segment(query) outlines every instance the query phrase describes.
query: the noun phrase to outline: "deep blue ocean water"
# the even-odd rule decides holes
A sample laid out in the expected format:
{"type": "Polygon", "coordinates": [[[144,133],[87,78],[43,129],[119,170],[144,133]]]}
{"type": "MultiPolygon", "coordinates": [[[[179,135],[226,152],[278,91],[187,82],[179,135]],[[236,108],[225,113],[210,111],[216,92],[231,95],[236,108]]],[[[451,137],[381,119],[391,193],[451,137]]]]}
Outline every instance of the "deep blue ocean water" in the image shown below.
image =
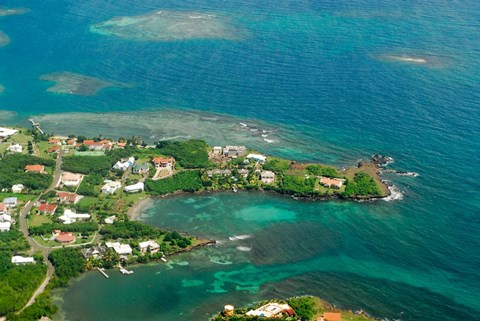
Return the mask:
{"type": "MultiPolygon", "coordinates": [[[[317,210],[341,220],[338,237],[345,240],[328,250],[328,255],[349,268],[333,268],[335,261],[323,262],[321,252],[315,252],[313,261],[276,266],[270,270],[265,262],[252,262],[256,269],[283,274],[280,294],[287,295],[285,282],[291,282],[302,292],[311,293],[322,286],[322,278],[328,284],[340,284],[342,291],[325,290],[325,298],[347,307],[364,308],[377,316],[400,317],[406,320],[437,320],[441,314],[445,320],[476,320],[480,311],[480,155],[480,3],[472,0],[458,1],[198,1],[130,1],[122,0],[60,1],[6,0],[1,6],[29,8],[29,13],[0,18],[0,29],[10,37],[12,43],[0,48],[0,82],[6,89],[0,96],[0,110],[17,112],[14,120],[6,118],[0,122],[23,122],[31,115],[73,112],[128,112],[183,109],[217,113],[261,121],[294,129],[297,141],[308,140],[308,149],[285,152],[291,158],[354,164],[357,158],[379,152],[395,157],[394,168],[419,172],[419,178],[388,177],[405,192],[404,200],[396,202],[343,205],[342,212],[332,203],[292,203],[263,195],[261,201],[275,208],[289,205],[301,217],[317,210]],[[115,17],[143,14],[157,10],[175,10],[207,12],[228,17],[238,32],[238,40],[211,39],[156,42],[131,41],[89,32],[89,26],[115,17]],[[38,80],[41,75],[60,71],[67,71],[134,84],[133,88],[103,90],[94,96],[61,95],[45,92],[51,84],[38,80]],[[425,58],[426,63],[401,61],[392,57],[425,58]],[[388,276],[391,267],[399,267],[398,275],[388,276]],[[317,272],[313,264],[323,265],[317,272]]],[[[68,319],[75,320],[88,303],[71,292],[66,293],[64,306],[68,319]]],[[[259,297],[258,292],[239,289],[235,295],[240,302],[251,302],[259,297]]],[[[98,280],[88,276],[72,286],[90,290],[98,286],[98,280]]],[[[178,224],[163,217],[164,212],[157,210],[157,222],[166,221],[174,227],[186,230],[199,225],[178,224]]],[[[191,210],[182,208],[180,199],[172,205],[159,203],[158,207],[171,206],[170,211],[183,215],[191,210]]],[[[172,318],[187,307],[181,301],[172,303],[172,318]]],[[[224,304],[224,297],[211,297],[211,308],[218,309],[224,304]]],[[[315,223],[330,231],[335,221],[320,219],[315,223]]],[[[219,232],[204,227],[199,234],[217,236],[219,232]]],[[[276,221],[270,225],[255,224],[252,229],[276,228],[276,221]]],[[[196,275],[195,268],[191,263],[186,274],[196,275]]],[[[148,278],[148,267],[138,271],[148,278]]],[[[182,287],[172,283],[170,292],[182,287]]],[[[156,319],[155,314],[146,316],[145,320],[156,319]]],[[[101,319],[92,311],[91,320],[101,319]]],[[[267,244],[275,245],[278,240],[269,240],[267,244]]],[[[101,293],[108,293],[108,286],[104,286],[101,293]]],[[[271,150],[282,155],[277,146],[271,150]]],[[[302,234],[299,227],[291,233],[302,234]]],[[[120,318],[112,312],[112,319],[120,318]]]]}

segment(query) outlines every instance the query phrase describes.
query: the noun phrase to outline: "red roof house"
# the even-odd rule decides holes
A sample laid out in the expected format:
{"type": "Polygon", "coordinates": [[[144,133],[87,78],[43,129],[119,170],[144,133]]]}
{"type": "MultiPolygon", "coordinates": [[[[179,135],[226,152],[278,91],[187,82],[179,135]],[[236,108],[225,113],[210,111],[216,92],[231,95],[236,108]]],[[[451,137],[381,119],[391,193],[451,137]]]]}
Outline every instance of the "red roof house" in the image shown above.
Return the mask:
{"type": "Polygon", "coordinates": [[[72,233],[68,232],[61,232],[55,237],[55,241],[59,242],[60,243],[70,243],[74,242],[76,238],[75,237],[72,233]]]}
{"type": "Polygon", "coordinates": [[[44,171],[44,165],[27,165],[26,164],[25,169],[26,172],[41,173],[44,171]]]}
{"type": "Polygon", "coordinates": [[[61,203],[71,203],[75,204],[76,203],[80,200],[81,196],[75,193],[71,192],[57,192],[56,195],[61,203]]]}
{"type": "Polygon", "coordinates": [[[41,213],[50,214],[54,214],[57,208],[57,206],[58,205],[54,204],[42,203],[44,204],[40,204],[39,208],[38,206],[38,211],[41,213]]]}

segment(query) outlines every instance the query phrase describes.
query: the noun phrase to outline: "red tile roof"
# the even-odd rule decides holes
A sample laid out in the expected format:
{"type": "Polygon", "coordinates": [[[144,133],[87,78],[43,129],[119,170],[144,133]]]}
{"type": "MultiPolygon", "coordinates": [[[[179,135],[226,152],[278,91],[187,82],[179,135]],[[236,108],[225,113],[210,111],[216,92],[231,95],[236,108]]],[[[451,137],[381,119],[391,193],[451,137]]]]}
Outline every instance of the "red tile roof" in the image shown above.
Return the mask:
{"type": "Polygon", "coordinates": [[[72,233],[68,232],[60,232],[58,236],[56,236],[55,240],[60,243],[69,243],[75,241],[75,237],[72,233]]]}
{"type": "Polygon", "coordinates": [[[53,146],[49,149],[48,150],[47,152],[49,153],[56,152],[61,148],[58,146],[53,146]]]}
{"type": "Polygon", "coordinates": [[[5,211],[5,205],[2,203],[0,203],[0,211],[5,211]]]}
{"type": "Polygon", "coordinates": [[[78,194],[70,192],[57,192],[57,197],[64,201],[73,202],[75,202],[79,196],[78,194]]]}
{"type": "Polygon", "coordinates": [[[159,157],[155,157],[153,160],[154,163],[170,163],[174,161],[174,158],[167,158],[159,157]]]}
{"type": "Polygon", "coordinates": [[[51,204],[43,203],[45,204],[41,204],[38,208],[39,213],[40,212],[47,213],[54,213],[57,207],[57,205],[55,204],[51,204]]]}
{"type": "Polygon", "coordinates": [[[44,170],[44,165],[26,165],[25,167],[25,171],[28,172],[43,172],[44,170]]]}

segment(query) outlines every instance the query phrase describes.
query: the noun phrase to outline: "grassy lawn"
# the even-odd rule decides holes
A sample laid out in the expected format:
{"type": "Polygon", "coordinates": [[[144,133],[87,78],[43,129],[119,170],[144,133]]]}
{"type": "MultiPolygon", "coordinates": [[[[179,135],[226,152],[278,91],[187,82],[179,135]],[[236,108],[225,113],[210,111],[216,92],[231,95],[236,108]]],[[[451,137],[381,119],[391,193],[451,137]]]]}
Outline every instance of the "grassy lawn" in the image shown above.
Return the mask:
{"type": "Polygon", "coordinates": [[[2,155],[5,151],[6,152],[7,149],[10,145],[10,143],[0,143],[0,152],[2,155]]]}
{"type": "Polygon", "coordinates": [[[48,154],[47,152],[53,145],[47,142],[43,141],[41,141],[36,144],[40,152],[39,157],[50,159],[54,159],[53,154],[48,154]]]}
{"type": "Polygon", "coordinates": [[[33,140],[33,137],[29,135],[26,135],[22,133],[18,133],[9,138],[9,142],[14,143],[12,144],[18,143],[26,146],[27,142],[33,140]]]}
{"type": "Polygon", "coordinates": [[[26,194],[21,194],[7,193],[4,192],[0,193],[0,201],[3,201],[4,198],[11,197],[17,197],[17,198],[19,202],[27,202],[36,198],[37,197],[36,195],[26,194]]]}
{"type": "Polygon", "coordinates": [[[52,223],[52,221],[50,217],[46,215],[30,215],[28,219],[28,225],[31,226],[39,226],[45,223],[52,223]]]}
{"type": "Polygon", "coordinates": [[[327,188],[321,185],[320,183],[320,179],[317,179],[315,183],[314,191],[318,192],[322,195],[329,195],[340,194],[345,191],[346,186],[344,185],[340,186],[342,187],[338,189],[332,188],[327,188]]]}
{"type": "Polygon", "coordinates": [[[84,208],[88,207],[93,204],[94,204],[99,201],[98,198],[90,196],[83,196],[78,203],[82,208],[84,208]]]}

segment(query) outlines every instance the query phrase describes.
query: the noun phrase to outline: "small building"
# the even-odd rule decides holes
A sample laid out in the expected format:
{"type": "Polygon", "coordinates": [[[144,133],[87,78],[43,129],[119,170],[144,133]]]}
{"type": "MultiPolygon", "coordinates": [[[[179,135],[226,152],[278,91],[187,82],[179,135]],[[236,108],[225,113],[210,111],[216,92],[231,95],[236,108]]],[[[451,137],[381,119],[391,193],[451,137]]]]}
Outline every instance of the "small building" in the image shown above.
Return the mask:
{"type": "Polygon", "coordinates": [[[53,215],[55,212],[58,206],[55,204],[53,204],[43,203],[39,205],[37,209],[39,213],[44,214],[48,214],[53,215]]]}
{"type": "Polygon", "coordinates": [[[265,184],[270,184],[274,182],[275,180],[275,173],[271,171],[262,171],[261,174],[261,181],[265,184]]]}
{"type": "Polygon", "coordinates": [[[244,155],[246,151],[246,147],[244,146],[225,146],[223,149],[223,155],[226,157],[231,158],[235,158],[240,157],[244,155]]]}
{"type": "Polygon", "coordinates": [[[58,191],[56,194],[56,196],[58,200],[60,203],[75,204],[82,198],[82,196],[72,192],[64,192],[58,191]]]}
{"type": "Polygon", "coordinates": [[[104,181],[105,185],[102,188],[102,193],[108,194],[112,194],[116,192],[121,186],[122,185],[121,182],[108,180],[106,180],[104,181]]]}
{"type": "Polygon", "coordinates": [[[132,253],[132,249],[129,244],[119,244],[118,246],[114,246],[113,248],[116,253],[120,255],[131,255],[132,253]]]}
{"type": "Polygon", "coordinates": [[[61,141],[58,139],[54,138],[50,138],[48,142],[50,143],[48,144],[57,145],[61,145],[61,141]]]}
{"type": "Polygon", "coordinates": [[[55,241],[56,241],[63,244],[68,244],[73,243],[76,239],[74,235],[70,232],[59,232],[55,237],[55,241]]]}
{"type": "Polygon", "coordinates": [[[92,257],[95,259],[103,257],[106,253],[106,247],[101,245],[96,245],[90,248],[86,248],[82,249],[82,253],[87,260],[91,258],[92,257]]]}
{"type": "Polygon", "coordinates": [[[155,157],[154,159],[153,157],[153,162],[156,168],[168,168],[172,169],[174,165],[175,161],[175,159],[171,157],[167,158],[161,157],[155,157]]]}
{"type": "Polygon", "coordinates": [[[260,163],[265,163],[266,159],[267,159],[266,156],[259,154],[248,154],[245,159],[252,160],[256,161],[260,163]]]}
{"type": "Polygon", "coordinates": [[[323,316],[317,319],[317,321],[341,321],[341,313],[339,312],[324,312],[323,316]]]}
{"type": "Polygon", "coordinates": [[[6,232],[10,231],[11,226],[11,222],[0,222],[0,232],[6,232]]]}
{"type": "Polygon", "coordinates": [[[12,219],[11,215],[4,213],[2,214],[0,214],[0,222],[12,222],[12,219]]]}
{"type": "Polygon", "coordinates": [[[17,130],[3,127],[0,127],[0,141],[13,135],[17,133],[18,132],[17,130]]]}
{"type": "Polygon", "coordinates": [[[30,173],[43,173],[45,168],[45,166],[43,165],[26,165],[25,168],[25,172],[30,173]]]}
{"type": "Polygon", "coordinates": [[[212,177],[216,175],[219,176],[230,176],[232,173],[232,171],[228,169],[213,169],[215,170],[211,170],[207,171],[207,173],[208,177],[212,177]]]}
{"type": "Polygon", "coordinates": [[[60,146],[54,146],[50,147],[47,151],[47,153],[54,153],[59,152],[60,148],[60,146]]]}
{"type": "Polygon", "coordinates": [[[16,197],[8,197],[3,200],[3,204],[8,208],[10,207],[11,208],[16,207],[18,203],[18,201],[16,197]]]}
{"type": "Polygon", "coordinates": [[[213,149],[213,154],[216,155],[221,155],[223,150],[222,147],[218,146],[214,146],[213,149]]]}
{"type": "Polygon", "coordinates": [[[149,241],[141,242],[139,244],[139,248],[140,252],[144,253],[148,252],[152,253],[156,253],[160,250],[160,246],[157,242],[150,240],[149,241]]]}
{"type": "Polygon", "coordinates": [[[320,180],[320,185],[321,183],[324,187],[331,188],[340,188],[343,184],[344,180],[342,179],[335,178],[321,177],[320,180]]]}
{"type": "Polygon", "coordinates": [[[76,213],[72,211],[69,209],[65,209],[64,214],[58,218],[65,224],[70,224],[75,222],[79,220],[85,220],[90,218],[92,216],[89,214],[84,214],[76,213]]]}
{"type": "Polygon", "coordinates": [[[141,174],[141,175],[149,173],[150,168],[148,164],[147,163],[143,163],[141,164],[135,164],[132,169],[132,173],[135,174],[141,174]]]}
{"type": "Polygon", "coordinates": [[[27,257],[17,256],[13,256],[11,260],[11,263],[17,265],[31,264],[35,263],[35,261],[33,257],[27,257]]]}
{"type": "Polygon", "coordinates": [[[26,187],[22,184],[17,184],[13,185],[11,189],[12,191],[12,193],[22,193],[22,192],[25,188],[26,187]]]}
{"type": "Polygon", "coordinates": [[[131,157],[126,160],[121,160],[116,163],[113,167],[113,169],[115,169],[125,171],[129,168],[133,166],[135,162],[135,158],[133,157],[131,157]]]}
{"type": "Polygon", "coordinates": [[[117,216],[114,215],[110,216],[106,218],[105,218],[104,222],[107,224],[113,224],[116,218],[116,217],[117,216]]]}
{"type": "Polygon", "coordinates": [[[127,143],[125,142],[117,142],[116,144],[117,148],[122,148],[122,149],[126,147],[127,145],[127,143]]]}
{"type": "Polygon", "coordinates": [[[124,187],[126,188],[124,189],[126,193],[131,193],[142,192],[144,189],[144,183],[142,182],[138,182],[138,183],[124,187]]]}
{"type": "Polygon", "coordinates": [[[14,144],[10,146],[7,149],[7,151],[9,151],[13,153],[22,153],[23,151],[23,147],[19,144],[14,144]]]}
{"type": "Polygon", "coordinates": [[[74,187],[79,186],[82,180],[83,176],[80,174],[68,173],[70,172],[64,172],[66,173],[62,173],[61,179],[61,183],[65,186],[70,187],[74,187]]]}
{"type": "Polygon", "coordinates": [[[111,150],[113,146],[112,142],[108,140],[104,140],[96,142],[92,140],[84,140],[83,142],[79,143],[76,144],[77,148],[78,148],[83,145],[87,146],[88,147],[90,151],[104,151],[111,150]]]}
{"type": "Polygon", "coordinates": [[[284,316],[293,316],[294,312],[292,308],[287,304],[282,304],[274,302],[272,302],[258,308],[259,309],[249,311],[245,314],[248,316],[253,316],[269,318],[278,318],[284,316]]]}

